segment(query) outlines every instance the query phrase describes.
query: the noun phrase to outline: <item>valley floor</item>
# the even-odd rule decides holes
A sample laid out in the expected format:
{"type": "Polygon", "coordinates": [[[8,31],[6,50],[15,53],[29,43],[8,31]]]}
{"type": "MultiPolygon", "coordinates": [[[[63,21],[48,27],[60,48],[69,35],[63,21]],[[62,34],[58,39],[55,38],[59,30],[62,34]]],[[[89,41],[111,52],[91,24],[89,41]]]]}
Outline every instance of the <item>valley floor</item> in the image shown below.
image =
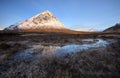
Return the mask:
{"type": "Polygon", "coordinates": [[[0,34],[0,78],[107,78],[105,77],[112,78],[120,78],[120,36],[116,34],[103,34],[99,35],[93,34],[80,35],[76,34],[77,35],[63,34],[56,34],[52,33],[50,34],[40,33],[26,33],[6,34],[2,33],[4,34],[0,34]]]}

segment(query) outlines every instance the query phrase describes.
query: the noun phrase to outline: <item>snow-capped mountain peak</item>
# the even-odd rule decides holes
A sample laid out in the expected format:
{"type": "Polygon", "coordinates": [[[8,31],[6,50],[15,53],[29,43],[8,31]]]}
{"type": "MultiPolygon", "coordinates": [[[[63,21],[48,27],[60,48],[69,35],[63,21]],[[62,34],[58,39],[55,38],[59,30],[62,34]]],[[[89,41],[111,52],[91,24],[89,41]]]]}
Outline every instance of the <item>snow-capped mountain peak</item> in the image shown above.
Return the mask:
{"type": "Polygon", "coordinates": [[[49,10],[45,11],[30,18],[22,22],[19,22],[10,26],[4,29],[7,30],[22,30],[22,29],[24,30],[29,29],[33,29],[31,30],[36,29],[43,29],[41,28],[47,29],[51,29],[49,28],[56,29],[66,29],[64,25],[50,12],[48,11],[49,10]]]}

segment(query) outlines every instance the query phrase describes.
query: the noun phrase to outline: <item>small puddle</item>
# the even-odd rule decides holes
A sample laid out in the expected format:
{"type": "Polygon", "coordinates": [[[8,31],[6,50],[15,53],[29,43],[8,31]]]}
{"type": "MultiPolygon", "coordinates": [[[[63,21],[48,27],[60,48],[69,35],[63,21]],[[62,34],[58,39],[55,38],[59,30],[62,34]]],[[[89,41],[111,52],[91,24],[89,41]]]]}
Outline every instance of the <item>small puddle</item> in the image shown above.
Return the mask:
{"type": "Polygon", "coordinates": [[[82,41],[91,42],[93,43],[88,44],[90,43],[84,44],[70,44],[62,46],[63,47],[57,46],[51,46],[53,45],[49,46],[45,46],[41,45],[40,44],[31,46],[31,48],[25,50],[17,53],[15,56],[15,58],[26,59],[30,60],[31,59],[40,58],[42,56],[53,56],[51,55],[59,56],[63,56],[67,54],[71,54],[85,50],[87,50],[93,48],[105,47],[110,44],[110,42],[100,39],[82,39],[82,41]]]}

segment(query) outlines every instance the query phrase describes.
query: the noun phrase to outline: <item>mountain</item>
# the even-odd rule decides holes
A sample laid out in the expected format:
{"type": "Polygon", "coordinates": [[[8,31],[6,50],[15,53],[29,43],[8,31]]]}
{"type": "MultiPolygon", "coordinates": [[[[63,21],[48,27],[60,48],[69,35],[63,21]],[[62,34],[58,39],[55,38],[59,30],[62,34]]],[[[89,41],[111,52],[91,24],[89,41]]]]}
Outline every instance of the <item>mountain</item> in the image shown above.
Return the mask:
{"type": "Polygon", "coordinates": [[[59,30],[64,29],[62,30],[67,30],[67,28],[54,16],[51,12],[47,11],[44,12],[39,14],[38,14],[24,21],[16,23],[16,24],[11,25],[3,30],[39,30],[37,31],[41,30],[44,31],[42,30],[47,30],[45,31],[50,30],[55,30],[55,29],[59,30]]]}
{"type": "Polygon", "coordinates": [[[3,30],[3,28],[0,28],[0,30],[3,30]]]}
{"type": "Polygon", "coordinates": [[[104,30],[103,32],[120,32],[120,23],[117,23],[117,24],[111,27],[104,30]]]}
{"type": "Polygon", "coordinates": [[[76,31],[80,31],[89,32],[93,32],[95,30],[92,28],[83,28],[79,29],[75,29],[76,31]]]}
{"type": "Polygon", "coordinates": [[[46,32],[44,33],[49,32],[61,33],[74,34],[84,34],[82,33],[86,34],[90,32],[81,31],[77,31],[69,29],[64,26],[52,13],[48,11],[45,11],[32,17],[24,21],[16,23],[16,24],[11,25],[3,30],[5,32],[46,32]]]}

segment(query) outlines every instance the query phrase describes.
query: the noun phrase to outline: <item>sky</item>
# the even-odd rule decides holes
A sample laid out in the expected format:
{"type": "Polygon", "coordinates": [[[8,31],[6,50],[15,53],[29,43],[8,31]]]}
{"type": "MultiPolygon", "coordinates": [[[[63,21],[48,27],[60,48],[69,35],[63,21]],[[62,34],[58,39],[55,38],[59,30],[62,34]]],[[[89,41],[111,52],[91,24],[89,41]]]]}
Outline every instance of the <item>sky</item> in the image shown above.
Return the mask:
{"type": "Polygon", "coordinates": [[[92,29],[97,31],[106,29],[107,28],[112,26],[117,23],[120,23],[120,0],[0,0],[0,28],[4,28],[9,26],[13,24],[27,19],[35,15],[45,11],[48,10],[54,14],[67,28],[74,29],[92,29]]]}

